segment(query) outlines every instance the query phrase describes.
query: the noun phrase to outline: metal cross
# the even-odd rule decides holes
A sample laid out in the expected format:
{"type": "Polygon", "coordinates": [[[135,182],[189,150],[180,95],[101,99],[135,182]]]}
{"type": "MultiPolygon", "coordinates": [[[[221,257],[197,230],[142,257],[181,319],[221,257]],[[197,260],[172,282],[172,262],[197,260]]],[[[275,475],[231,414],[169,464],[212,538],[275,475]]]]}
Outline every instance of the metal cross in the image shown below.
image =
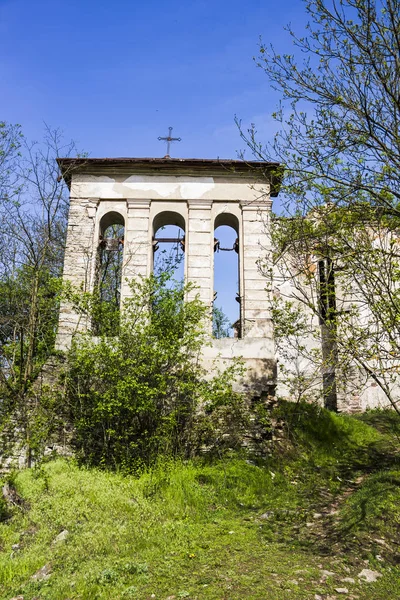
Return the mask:
{"type": "Polygon", "coordinates": [[[181,141],[181,138],[179,137],[175,138],[171,136],[172,130],[174,128],[170,127],[169,128],[169,135],[166,137],[158,137],[158,140],[167,142],[167,153],[164,158],[170,158],[170,146],[171,142],[176,141],[181,141]]]}

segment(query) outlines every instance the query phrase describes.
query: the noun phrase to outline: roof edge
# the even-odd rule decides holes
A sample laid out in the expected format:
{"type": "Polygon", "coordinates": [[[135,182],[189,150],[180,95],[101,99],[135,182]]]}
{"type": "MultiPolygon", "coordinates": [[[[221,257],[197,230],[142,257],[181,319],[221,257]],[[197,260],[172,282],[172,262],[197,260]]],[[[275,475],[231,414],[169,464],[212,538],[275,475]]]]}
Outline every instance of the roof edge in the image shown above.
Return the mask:
{"type": "Polygon", "coordinates": [[[100,170],[109,170],[120,172],[153,173],[157,171],[167,174],[176,174],[188,172],[195,174],[208,173],[215,176],[225,176],[230,175],[240,177],[247,175],[253,175],[255,180],[259,179],[268,180],[271,185],[271,196],[276,198],[280,189],[283,173],[283,166],[277,162],[234,160],[230,159],[168,158],[131,158],[127,157],[113,158],[61,158],[56,159],[62,175],[69,188],[74,173],[96,173],[100,170]]]}

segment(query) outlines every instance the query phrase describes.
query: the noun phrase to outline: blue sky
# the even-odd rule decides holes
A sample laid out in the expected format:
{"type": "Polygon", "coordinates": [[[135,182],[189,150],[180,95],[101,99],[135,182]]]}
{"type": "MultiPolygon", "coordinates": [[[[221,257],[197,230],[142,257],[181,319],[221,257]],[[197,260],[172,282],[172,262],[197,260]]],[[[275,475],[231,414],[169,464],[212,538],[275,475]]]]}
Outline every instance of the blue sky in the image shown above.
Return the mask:
{"type": "MultiPolygon", "coordinates": [[[[20,123],[26,136],[31,139],[41,139],[44,123],[62,129],[68,139],[74,139],[80,148],[93,156],[164,156],[166,147],[156,138],[167,134],[168,126],[174,126],[173,134],[182,138],[182,142],[173,144],[171,155],[177,157],[212,157],[235,158],[244,145],[233,122],[236,114],[246,126],[254,121],[262,141],[272,138],[276,127],[271,117],[279,98],[270,87],[266,76],[254,63],[260,36],[282,53],[293,51],[290,39],[284,28],[290,21],[295,28],[303,28],[306,17],[303,0],[212,0],[149,0],[145,2],[133,0],[0,0],[0,120],[20,123]]],[[[227,312],[236,311],[236,304],[233,299],[232,309],[228,307],[227,312]]]]}
{"type": "Polygon", "coordinates": [[[0,119],[21,123],[27,136],[40,139],[43,121],[54,127],[59,127],[92,156],[163,156],[164,147],[157,137],[166,134],[169,125],[183,141],[173,147],[172,156],[236,158],[236,151],[243,147],[234,122],[235,113],[246,124],[255,122],[262,137],[272,137],[275,126],[270,117],[277,103],[277,96],[270,88],[266,76],[254,64],[260,34],[282,51],[290,51],[291,42],[282,28],[290,21],[294,24],[304,22],[305,14],[302,0],[247,0],[168,0],[149,0],[145,2],[133,0],[0,0],[0,72],[1,78],[0,119]]]}

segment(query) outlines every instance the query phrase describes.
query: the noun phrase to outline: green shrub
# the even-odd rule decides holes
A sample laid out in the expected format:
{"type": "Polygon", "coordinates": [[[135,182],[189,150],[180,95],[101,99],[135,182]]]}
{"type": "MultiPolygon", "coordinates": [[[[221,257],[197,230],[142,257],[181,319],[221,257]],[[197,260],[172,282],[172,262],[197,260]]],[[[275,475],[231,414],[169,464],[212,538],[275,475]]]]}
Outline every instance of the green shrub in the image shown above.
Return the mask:
{"type": "MultiPolygon", "coordinates": [[[[238,396],[232,392],[232,384],[239,370],[234,366],[210,381],[206,381],[200,358],[202,348],[206,342],[204,323],[208,316],[208,307],[197,298],[187,300],[188,293],[193,293],[193,287],[167,281],[168,276],[164,274],[146,279],[138,279],[131,286],[130,297],[125,301],[121,311],[118,335],[93,337],[90,332],[76,337],[68,357],[65,384],[65,397],[61,404],[65,407],[67,419],[73,426],[73,445],[81,462],[90,465],[136,470],[153,463],[157,456],[188,456],[201,442],[201,429],[197,425],[200,405],[207,406],[209,411],[237,402],[238,396]]],[[[96,299],[85,296],[84,303],[98,316],[96,299]]],[[[110,331],[110,327],[100,327],[101,331],[110,331]]]]}

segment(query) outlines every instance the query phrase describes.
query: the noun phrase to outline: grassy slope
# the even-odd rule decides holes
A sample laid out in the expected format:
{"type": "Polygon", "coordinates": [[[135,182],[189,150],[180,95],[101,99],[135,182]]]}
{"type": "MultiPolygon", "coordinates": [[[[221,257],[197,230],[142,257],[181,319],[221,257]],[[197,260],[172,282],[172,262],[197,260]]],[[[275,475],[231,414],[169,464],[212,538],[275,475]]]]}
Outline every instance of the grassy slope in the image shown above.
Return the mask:
{"type": "Polygon", "coordinates": [[[261,599],[275,600],[327,597],[393,600],[400,597],[400,571],[397,566],[400,537],[400,467],[397,461],[397,439],[393,432],[394,416],[386,414],[371,414],[359,419],[318,411],[312,406],[284,406],[280,410],[286,413],[291,442],[282,444],[266,464],[258,466],[236,458],[207,464],[199,462],[180,464],[165,463],[139,479],[79,468],[72,463],[59,460],[46,465],[41,469],[21,472],[16,477],[15,486],[27,503],[24,509],[14,508],[9,519],[0,524],[0,598],[6,600],[20,594],[27,600],[116,599],[120,598],[261,599]],[[356,576],[364,567],[379,571],[383,576],[375,583],[361,583],[356,576]],[[30,577],[45,564],[51,564],[52,575],[47,579],[35,583],[30,577]],[[70,532],[66,540],[54,543],[56,537],[64,528],[70,532]],[[334,588],[348,588],[348,594],[338,594],[334,588]],[[341,582],[344,577],[354,578],[355,583],[341,582]],[[323,569],[336,574],[324,578],[323,569]]]}

